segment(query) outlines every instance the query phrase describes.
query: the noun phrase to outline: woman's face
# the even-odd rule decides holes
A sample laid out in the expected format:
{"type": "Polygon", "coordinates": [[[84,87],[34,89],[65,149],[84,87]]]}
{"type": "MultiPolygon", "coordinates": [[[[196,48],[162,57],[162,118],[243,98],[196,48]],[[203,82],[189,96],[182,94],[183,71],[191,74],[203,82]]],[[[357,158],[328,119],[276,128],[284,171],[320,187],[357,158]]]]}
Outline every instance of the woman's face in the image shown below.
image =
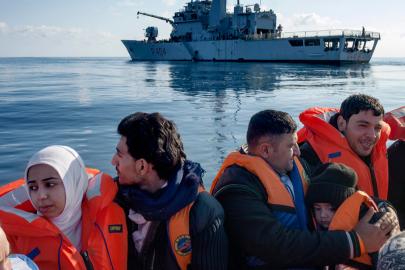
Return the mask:
{"type": "Polygon", "coordinates": [[[28,184],[30,197],[32,202],[37,210],[44,216],[48,218],[53,218],[59,216],[63,212],[65,205],[66,201],[66,197],[64,185],[61,178],[54,168],[48,165],[41,164],[30,167],[27,177],[28,178],[27,182],[28,184]]]}

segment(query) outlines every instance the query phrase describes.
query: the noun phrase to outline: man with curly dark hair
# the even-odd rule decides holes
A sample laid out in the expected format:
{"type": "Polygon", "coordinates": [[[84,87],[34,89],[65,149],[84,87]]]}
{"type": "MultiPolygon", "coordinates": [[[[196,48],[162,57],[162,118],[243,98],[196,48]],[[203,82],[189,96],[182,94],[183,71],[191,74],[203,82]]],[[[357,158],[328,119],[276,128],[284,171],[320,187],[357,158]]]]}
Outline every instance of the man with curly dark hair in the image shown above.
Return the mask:
{"type": "Polygon", "coordinates": [[[165,118],[159,113],[145,113],[139,112],[125,117],[118,126],[117,132],[121,136],[111,163],[116,167],[119,190],[117,196],[117,201],[127,214],[128,240],[128,269],[227,269],[228,244],[224,229],[224,213],[221,206],[209,193],[205,192],[202,181],[203,170],[199,164],[186,159],[182,140],[177,131],[177,126],[171,121],[165,118]]]}
{"type": "Polygon", "coordinates": [[[368,195],[380,198],[386,200],[388,191],[388,163],[386,143],[389,135],[389,126],[383,122],[384,109],[380,102],[375,98],[371,96],[363,94],[353,94],[344,100],[341,106],[340,110],[331,108],[311,108],[300,114],[300,121],[306,126],[298,132],[299,142],[305,142],[300,148],[302,158],[315,168],[321,164],[329,162],[342,163],[354,169],[358,176],[358,184],[368,195]]]}

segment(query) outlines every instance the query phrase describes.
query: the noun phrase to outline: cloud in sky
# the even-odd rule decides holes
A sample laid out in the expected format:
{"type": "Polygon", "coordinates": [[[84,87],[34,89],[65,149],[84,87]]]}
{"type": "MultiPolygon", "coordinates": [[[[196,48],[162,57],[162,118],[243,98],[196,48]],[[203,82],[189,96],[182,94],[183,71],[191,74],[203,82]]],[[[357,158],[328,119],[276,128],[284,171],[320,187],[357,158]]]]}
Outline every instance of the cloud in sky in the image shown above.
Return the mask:
{"type": "Polygon", "coordinates": [[[143,2],[138,2],[138,3],[127,0],[123,2],[118,2],[117,5],[120,6],[138,6],[143,4],[143,2]]]}
{"type": "Polygon", "coordinates": [[[177,0],[163,0],[162,3],[164,3],[168,6],[173,6],[177,4],[177,0]]]}
{"type": "Polygon", "coordinates": [[[277,17],[278,21],[280,19],[284,19],[284,16],[280,13],[275,13],[277,17]]]}
{"type": "Polygon", "coordinates": [[[166,12],[161,12],[160,16],[166,18],[172,19],[173,15],[173,12],[165,11],[166,12]]]}
{"type": "Polygon", "coordinates": [[[116,35],[112,34],[113,33],[105,32],[100,30],[98,33],[99,36],[103,38],[110,39],[116,38],[116,35]]]}
{"type": "Polygon", "coordinates": [[[101,30],[95,33],[93,33],[87,29],[81,28],[63,28],[55,26],[20,26],[10,27],[6,24],[0,21],[0,35],[19,36],[29,39],[32,38],[40,38],[51,39],[65,43],[70,42],[78,43],[76,42],[92,43],[95,39],[99,42],[107,43],[116,40],[116,35],[101,30]]]}
{"type": "Polygon", "coordinates": [[[125,16],[125,15],[120,8],[118,8],[114,6],[110,6],[109,9],[109,14],[110,16],[121,17],[125,16]]]}
{"type": "Polygon", "coordinates": [[[293,18],[294,24],[294,26],[299,26],[318,25],[323,25],[340,24],[340,22],[338,21],[334,21],[328,17],[321,17],[321,16],[314,13],[310,13],[312,14],[294,14],[293,18]]]}
{"type": "Polygon", "coordinates": [[[2,22],[0,22],[0,34],[6,33],[6,32],[8,29],[8,27],[6,23],[2,22]]]}
{"type": "MultiPolygon", "coordinates": [[[[26,36],[39,37],[53,37],[62,32],[62,28],[54,26],[50,26],[50,27],[42,25],[42,26],[37,27],[31,26],[22,26],[24,27],[17,26],[13,28],[10,32],[11,34],[15,34],[26,37],[26,36]]],[[[68,29],[65,30],[68,31],[68,29]]]]}

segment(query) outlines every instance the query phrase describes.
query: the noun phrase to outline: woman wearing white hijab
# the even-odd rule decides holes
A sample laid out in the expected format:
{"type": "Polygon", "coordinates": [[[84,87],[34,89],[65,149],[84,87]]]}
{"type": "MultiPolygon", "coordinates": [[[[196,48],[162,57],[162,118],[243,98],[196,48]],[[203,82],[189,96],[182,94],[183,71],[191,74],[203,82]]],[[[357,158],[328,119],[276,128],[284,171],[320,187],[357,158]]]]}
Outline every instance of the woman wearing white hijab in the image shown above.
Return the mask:
{"type": "Polygon", "coordinates": [[[125,269],[127,262],[127,234],[124,211],[117,204],[113,202],[118,188],[111,177],[106,174],[93,169],[86,169],[82,159],[75,150],[66,146],[50,146],[35,154],[29,161],[25,173],[25,184],[13,189],[12,197],[17,201],[21,199],[17,188],[24,188],[32,205],[36,209],[36,214],[21,206],[26,204],[19,202],[11,207],[3,207],[1,197],[0,198],[0,219],[8,236],[12,249],[31,258],[37,264],[40,269],[90,269],[125,269]],[[89,179],[88,172],[96,176],[89,179]]]}
{"type": "Polygon", "coordinates": [[[36,153],[29,161],[25,174],[27,192],[33,205],[37,211],[37,215],[46,217],[56,225],[71,242],[77,250],[81,250],[81,220],[82,212],[81,207],[84,195],[87,189],[88,183],[88,178],[85,166],[81,158],[76,151],[66,146],[50,146],[36,153]]]}

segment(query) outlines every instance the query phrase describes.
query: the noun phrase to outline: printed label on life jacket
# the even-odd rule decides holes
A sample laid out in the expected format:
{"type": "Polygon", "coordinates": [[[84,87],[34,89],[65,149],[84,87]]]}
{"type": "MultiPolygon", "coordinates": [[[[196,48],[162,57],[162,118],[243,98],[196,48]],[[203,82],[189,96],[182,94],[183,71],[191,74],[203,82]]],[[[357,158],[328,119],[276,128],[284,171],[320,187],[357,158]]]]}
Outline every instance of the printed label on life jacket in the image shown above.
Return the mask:
{"type": "Polygon", "coordinates": [[[304,180],[307,185],[310,185],[310,180],[307,174],[303,168],[302,175],[302,176],[304,180]]]}
{"type": "Polygon", "coordinates": [[[114,224],[116,225],[109,225],[109,233],[122,233],[123,231],[123,226],[119,224],[114,224]]]}
{"type": "Polygon", "coordinates": [[[183,234],[176,238],[175,243],[174,241],[174,246],[176,253],[182,256],[186,256],[190,254],[192,251],[191,239],[190,235],[186,234],[183,234]]]}

